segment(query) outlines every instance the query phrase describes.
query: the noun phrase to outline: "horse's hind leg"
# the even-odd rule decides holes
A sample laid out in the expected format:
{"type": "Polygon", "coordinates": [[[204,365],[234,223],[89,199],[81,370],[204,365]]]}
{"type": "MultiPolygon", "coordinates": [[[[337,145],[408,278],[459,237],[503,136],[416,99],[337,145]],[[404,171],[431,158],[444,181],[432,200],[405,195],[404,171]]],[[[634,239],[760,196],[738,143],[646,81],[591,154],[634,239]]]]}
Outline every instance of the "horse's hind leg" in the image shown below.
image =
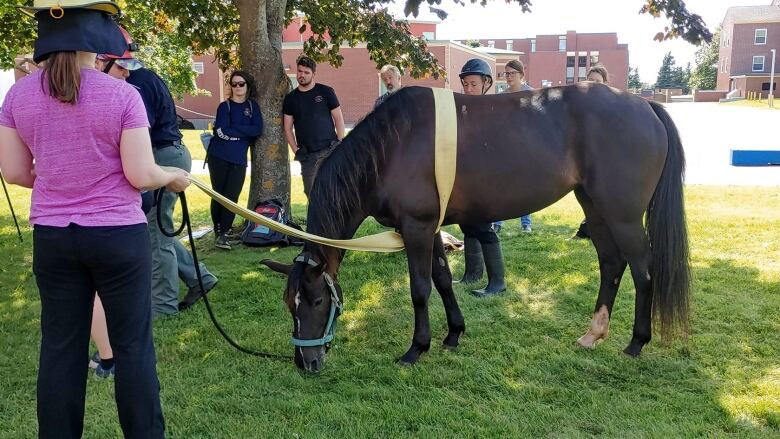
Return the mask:
{"type": "Polygon", "coordinates": [[[443,245],[440,232],[434,236],[433,247],[432,270],[432,279],[434,284],[442,299],[446,314],[448,327],[448,334],[443,341],[443,345],[447,348],[457,348],[460,335],[465,332],[465,326],[463,316],[457,302],[456,297],[452,288],[452,277],[443,245]]]}
{"type": "Polygon", "coordinates": [[[425,351],[429,350],[431,337],[428,310],[428,305],[431,288],[431,277],[433,246],[433,241],[431,237],[435,231],[435,224],[420,221],[413,219],[406,219],[402,224],[400,230],[403,237],[406,250],[410,280],[411,299],[414,308],[415,322],[414,333],[411,346],[408,350],[398,361],[402,364],[414,364],[425,351]]]}
{"type": "Polygon", "coordinates": [[[602,216],[596,209],[587,194],[581,188],[574,191],[584,210],[592,241],[597,251],[600,273],[600,285],[599,292],[590,326],[586,334],[578,339],[578,344],[587,348],[593,348],[608,336],[609,328],[609,322],[617,292],[627,264],[613,238],[610,230],[602,216]]]}
{"type": "Polygon", "coordinates": [[[651,339],[652,297],[652,279],[650,271],[652,257],[649,242],[640,218],[630,222],[623,222],[610,226],[617,245],[628,260],[636,290],[635,315],[632,339],[623,352],[634,357],[639,355],[644,345],[648,343],[651,339]]]}

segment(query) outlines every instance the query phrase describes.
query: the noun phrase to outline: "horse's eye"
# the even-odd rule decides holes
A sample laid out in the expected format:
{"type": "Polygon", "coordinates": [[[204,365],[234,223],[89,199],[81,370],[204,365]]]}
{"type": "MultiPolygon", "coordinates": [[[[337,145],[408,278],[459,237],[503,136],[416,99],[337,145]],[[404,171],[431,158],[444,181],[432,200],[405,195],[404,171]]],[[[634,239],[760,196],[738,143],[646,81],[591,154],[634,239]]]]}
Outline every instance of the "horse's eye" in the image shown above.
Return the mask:
{"type": "Polygon", "coordinates": [[[316,298],[314,302],[314,306],[318,306],[322,304],[323,299],[321,298],[316,298]]]}

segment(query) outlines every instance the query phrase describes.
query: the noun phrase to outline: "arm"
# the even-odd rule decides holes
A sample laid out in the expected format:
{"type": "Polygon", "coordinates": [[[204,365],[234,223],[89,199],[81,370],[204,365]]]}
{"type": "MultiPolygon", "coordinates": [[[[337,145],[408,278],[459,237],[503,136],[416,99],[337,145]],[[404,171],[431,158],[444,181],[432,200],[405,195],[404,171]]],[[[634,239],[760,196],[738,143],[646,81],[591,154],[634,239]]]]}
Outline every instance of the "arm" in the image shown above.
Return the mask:
{"type": "Polygon", "coordinates": [[[217,113],[214,124],[214,135],[225,141],[236,141],[241,140],[240,136],[230,130],[230,113],[227,103],[223,102],[218,106],[217,113]]]}
{"type": "Polygon", "coordinates": [[[293,152],[293,153],[297,153],[298,149],[299,149],[295,135],[293,131],[293,115],[283,114],[283,120],[285,137],[293,152]]]}
{"type": "Polygon", "coordinates": [[[0,170],[8,183],[21,186],[32,189],[35,179],[32,154],[20,137],[16,129],[3,126],[0,126],[0,170]]]}
{"type": "Polygon", "coordinates": [[[333,119],[338,139],[341,140],[345,137],[345,128],[343,116],[341,109],[338,107],[331,110],[331,114],[333,119]]]}
{"type": "Polygon", "coordinates": [[[228,136],[240,138],[244,140],[252,140],[258,137],[262,134],[263,126],[262,116],[260,113],[258,105],[251,103],[252,109],[252,117],[249,125],[232,125],[229,116],[226,124],[222,129],[222,133],[228,136]]]}
{"type": "Polygon", "coordinates": [[[155,164],[147,128],[134,128],[123,131],[120,142],[120,153],[123,171],[125,176],[132,186],[140,190],[150,190],[165,186],[173,192],[179,192],[185,189],[189,184],[187,172],[177,168],[162,168],[155,164]]]}

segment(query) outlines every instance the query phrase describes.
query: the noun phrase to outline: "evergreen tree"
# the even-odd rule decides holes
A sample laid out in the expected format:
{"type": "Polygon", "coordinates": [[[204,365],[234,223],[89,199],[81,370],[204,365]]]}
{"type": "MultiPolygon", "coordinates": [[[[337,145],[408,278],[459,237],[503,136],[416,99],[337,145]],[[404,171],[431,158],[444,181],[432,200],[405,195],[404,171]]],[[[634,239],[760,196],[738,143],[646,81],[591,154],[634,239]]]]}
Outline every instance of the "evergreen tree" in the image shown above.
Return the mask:
{"type": "Polygon", "coordinates": [[[675,80],[675,61],[670,51],[663,58],[661,69],[660,67],[655,85],[656,89],[670,88],[674,88],[675,80]]]}
{"type": "Polygon", "coordinates": [[[634,68],[629,67],[628,84],[628,89],[642,89],[642,84],[640,78],[639,72],[638,71],[638,67],[634,68]]]}

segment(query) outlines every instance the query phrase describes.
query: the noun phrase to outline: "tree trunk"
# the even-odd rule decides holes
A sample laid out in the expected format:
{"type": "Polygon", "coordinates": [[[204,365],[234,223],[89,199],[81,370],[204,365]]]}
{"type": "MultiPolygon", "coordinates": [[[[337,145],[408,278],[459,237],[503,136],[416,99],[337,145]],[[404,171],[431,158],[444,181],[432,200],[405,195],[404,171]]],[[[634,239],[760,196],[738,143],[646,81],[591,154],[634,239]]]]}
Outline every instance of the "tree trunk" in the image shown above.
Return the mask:
{"type": "Polygon", "coordinates": [[[284,71],[281,46],[286,0],[236,0],[240,18],[239,41],[239,52],[242,68],[254,76],[258,89],[258,104],[263,111],[264,133],[251,148],[251,181],[248,207],[253,208],[258,201],[274,198],[279,199],[289,210],[290,198],[290,181],[289,148],[285,139],[282,120],[282,104],[284,97],[290,90],[290,82],[284,71]]]}

